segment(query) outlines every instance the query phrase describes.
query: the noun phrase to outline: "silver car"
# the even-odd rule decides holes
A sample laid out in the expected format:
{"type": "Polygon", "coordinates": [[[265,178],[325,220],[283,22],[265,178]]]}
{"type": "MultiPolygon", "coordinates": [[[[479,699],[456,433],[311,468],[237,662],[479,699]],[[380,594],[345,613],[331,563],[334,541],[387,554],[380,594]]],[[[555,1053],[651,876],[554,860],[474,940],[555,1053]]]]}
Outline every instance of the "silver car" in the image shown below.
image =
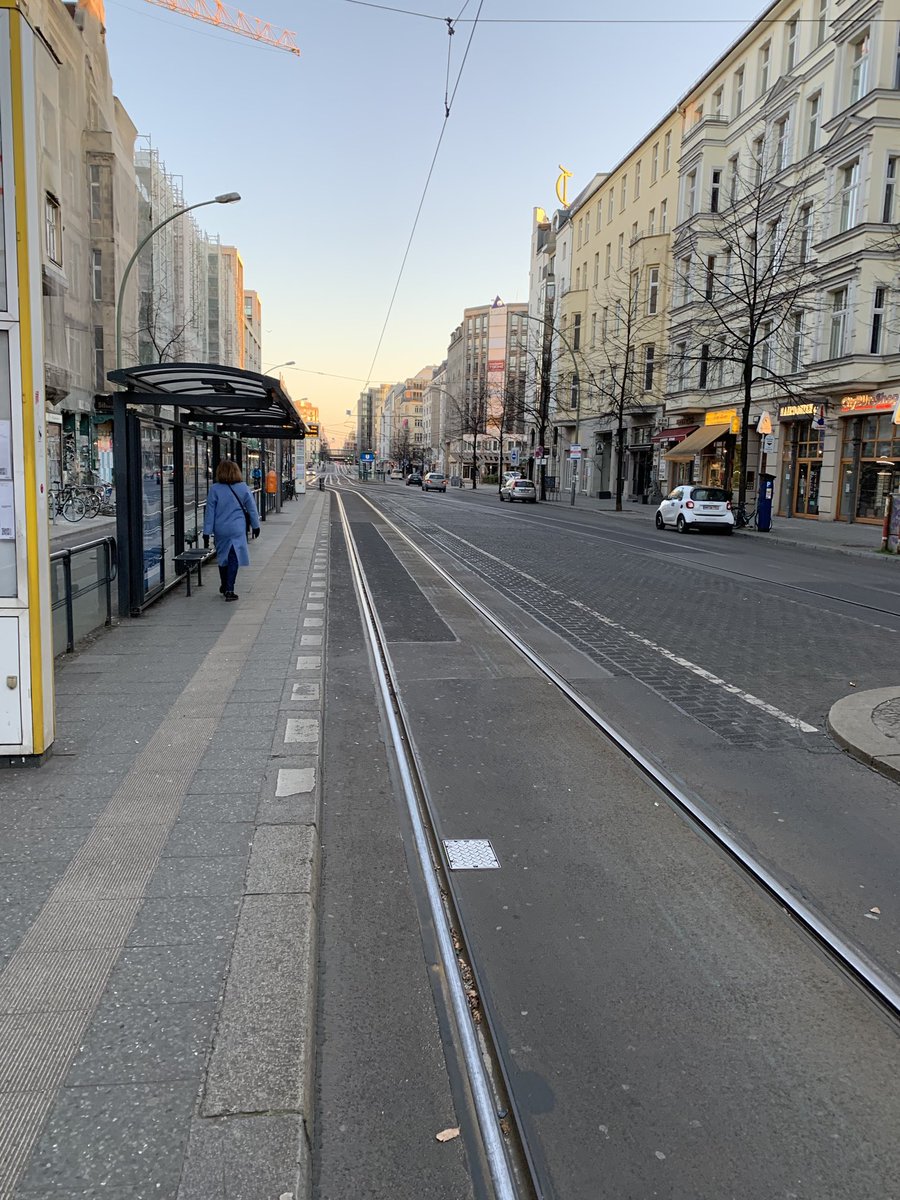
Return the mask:
{"type": "Polygon", "coordinates": [[[519,501],[537,503],[537,494],[534,484],[529,479],[512,478],[505,481],[499,491],[500,500],[519,501]]]}
{"type": "Polygon", "coordinates": [[[440,472],[429,472],[423,478],[422,484],[423,492],[434,490],[446,493],[447,481],[446,476],[440,472]]]}

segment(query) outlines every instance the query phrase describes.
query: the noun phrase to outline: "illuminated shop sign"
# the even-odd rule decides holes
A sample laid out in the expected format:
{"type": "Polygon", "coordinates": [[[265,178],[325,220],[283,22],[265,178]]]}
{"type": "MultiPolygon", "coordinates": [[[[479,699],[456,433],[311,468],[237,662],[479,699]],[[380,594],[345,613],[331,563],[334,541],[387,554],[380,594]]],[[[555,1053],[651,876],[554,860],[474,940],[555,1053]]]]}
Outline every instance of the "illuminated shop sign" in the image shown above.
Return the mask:
{"type": "Polygon", "coordinates": [[[705,425],[726,425],[730,426],[730,432],[736,434],[740,432],[740,420],[737,409],[733,408],[729,409],[708,411],[705,415],[705,425]]]}
{"type": "Polygon", "coordinates": [[[817,406],[814,402],[802,403],[794,402],[792,403],[785,403],[779,406],[778,415],[780,420],[804,418],[811,418],[815,415],[817,406]]]}
{"type": "Polygon", "coordinates": [[[863,393],[842,398],[841,405],[842,414],[847,415],[869,412],[885,412],[895,410],[900,402],[900,394],[896,393],[879,392],[873,394],[863,393]]]}

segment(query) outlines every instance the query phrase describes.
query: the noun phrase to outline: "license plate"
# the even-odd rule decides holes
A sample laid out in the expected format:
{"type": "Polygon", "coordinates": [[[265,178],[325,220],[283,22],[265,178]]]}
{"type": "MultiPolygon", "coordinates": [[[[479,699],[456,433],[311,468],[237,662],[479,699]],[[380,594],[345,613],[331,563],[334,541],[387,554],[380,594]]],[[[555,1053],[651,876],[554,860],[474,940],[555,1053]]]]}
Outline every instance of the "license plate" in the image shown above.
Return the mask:
{"type": "Polygon", "coordinates": [[[706,511],[718,511],[718,506],[713,504],[706,504],[701,507],[706,511]]]}

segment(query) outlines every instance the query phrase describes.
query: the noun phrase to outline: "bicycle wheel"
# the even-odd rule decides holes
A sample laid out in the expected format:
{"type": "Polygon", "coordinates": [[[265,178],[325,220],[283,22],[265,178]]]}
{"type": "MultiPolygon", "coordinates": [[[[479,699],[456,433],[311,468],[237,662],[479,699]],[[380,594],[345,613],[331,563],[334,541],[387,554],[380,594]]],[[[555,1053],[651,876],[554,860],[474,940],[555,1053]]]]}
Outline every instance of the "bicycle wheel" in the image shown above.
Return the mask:
{"type": "Polygon", "coordinates": [[[95,492],[91,492],[83,495],[83,500],[85,507],[85,515],[90,518],[98,516],[100,512],[101,503],[99,495],[95,492]]]}
{"type": "Polygon", "coordinates": [[[71,522],[76,522],[81,520],[85,515],[86,511],[84,501],[78,496],[73,495],[65,499],[62,506],[62,511],[65,518],[71,522]]]}

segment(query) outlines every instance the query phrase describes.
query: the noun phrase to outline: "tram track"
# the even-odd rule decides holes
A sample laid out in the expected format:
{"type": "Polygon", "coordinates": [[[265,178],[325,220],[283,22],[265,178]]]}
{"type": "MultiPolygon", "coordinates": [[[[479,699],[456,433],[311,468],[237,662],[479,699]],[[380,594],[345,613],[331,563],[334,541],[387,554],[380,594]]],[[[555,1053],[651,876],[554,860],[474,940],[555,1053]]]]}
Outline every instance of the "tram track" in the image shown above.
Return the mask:
{"type": "MultiPolygon", "coordinates": [[[[797,931],[812,942],[841,975],[855,984],[895,1025],[900,1019],[900,991],[876,964],[836,927],[794,893],[675,780],[607,720],[569,682],[374,503],[350,484],[350,489],[398,539],[517,652],[545,680],[555,688],[701,837],[716,847],[756,889],[788,916],[797,931]]],[[[469,948],[428,796],[427,775],[404,717],[399,685],[392,671],[390,654],[379,628],[377,609],[339,489],[336,493],[358,595],[366,615],[367,635],[379,663],[381,693],[393,712],[392,739],[396,755],[405,762],[404,786],[409,804],[413,796],[421,825],[422,853],[420,859],[426,880],[437,869],[441,907],[448,920],[451,950],[445,964],[449,976],[459,967],[460,947],[453,945],[454,929],[461,934],[462,959],[472,967],[477,988],[478,964],[469,948]]],[[[502,1178],[493,1177],[498,1196],[541,1196],[523,1127],[516,1115],[515,1098],[505,1078],[487,1010],[487,1028],[474,1028],[475,1046],[492,1066],[482,1083],[487,1091],[478,1117],[489,1161],[492,1149],[502,1151],[509,1169],[508,1192],[502,1178]],[[513,1137],[497,1141],[497,1108],[508,1108],[513,1117],[513,1137]]],[[[463,1026],[471,1020],[466,1004],[455,1014],[463,1026]]]]}

